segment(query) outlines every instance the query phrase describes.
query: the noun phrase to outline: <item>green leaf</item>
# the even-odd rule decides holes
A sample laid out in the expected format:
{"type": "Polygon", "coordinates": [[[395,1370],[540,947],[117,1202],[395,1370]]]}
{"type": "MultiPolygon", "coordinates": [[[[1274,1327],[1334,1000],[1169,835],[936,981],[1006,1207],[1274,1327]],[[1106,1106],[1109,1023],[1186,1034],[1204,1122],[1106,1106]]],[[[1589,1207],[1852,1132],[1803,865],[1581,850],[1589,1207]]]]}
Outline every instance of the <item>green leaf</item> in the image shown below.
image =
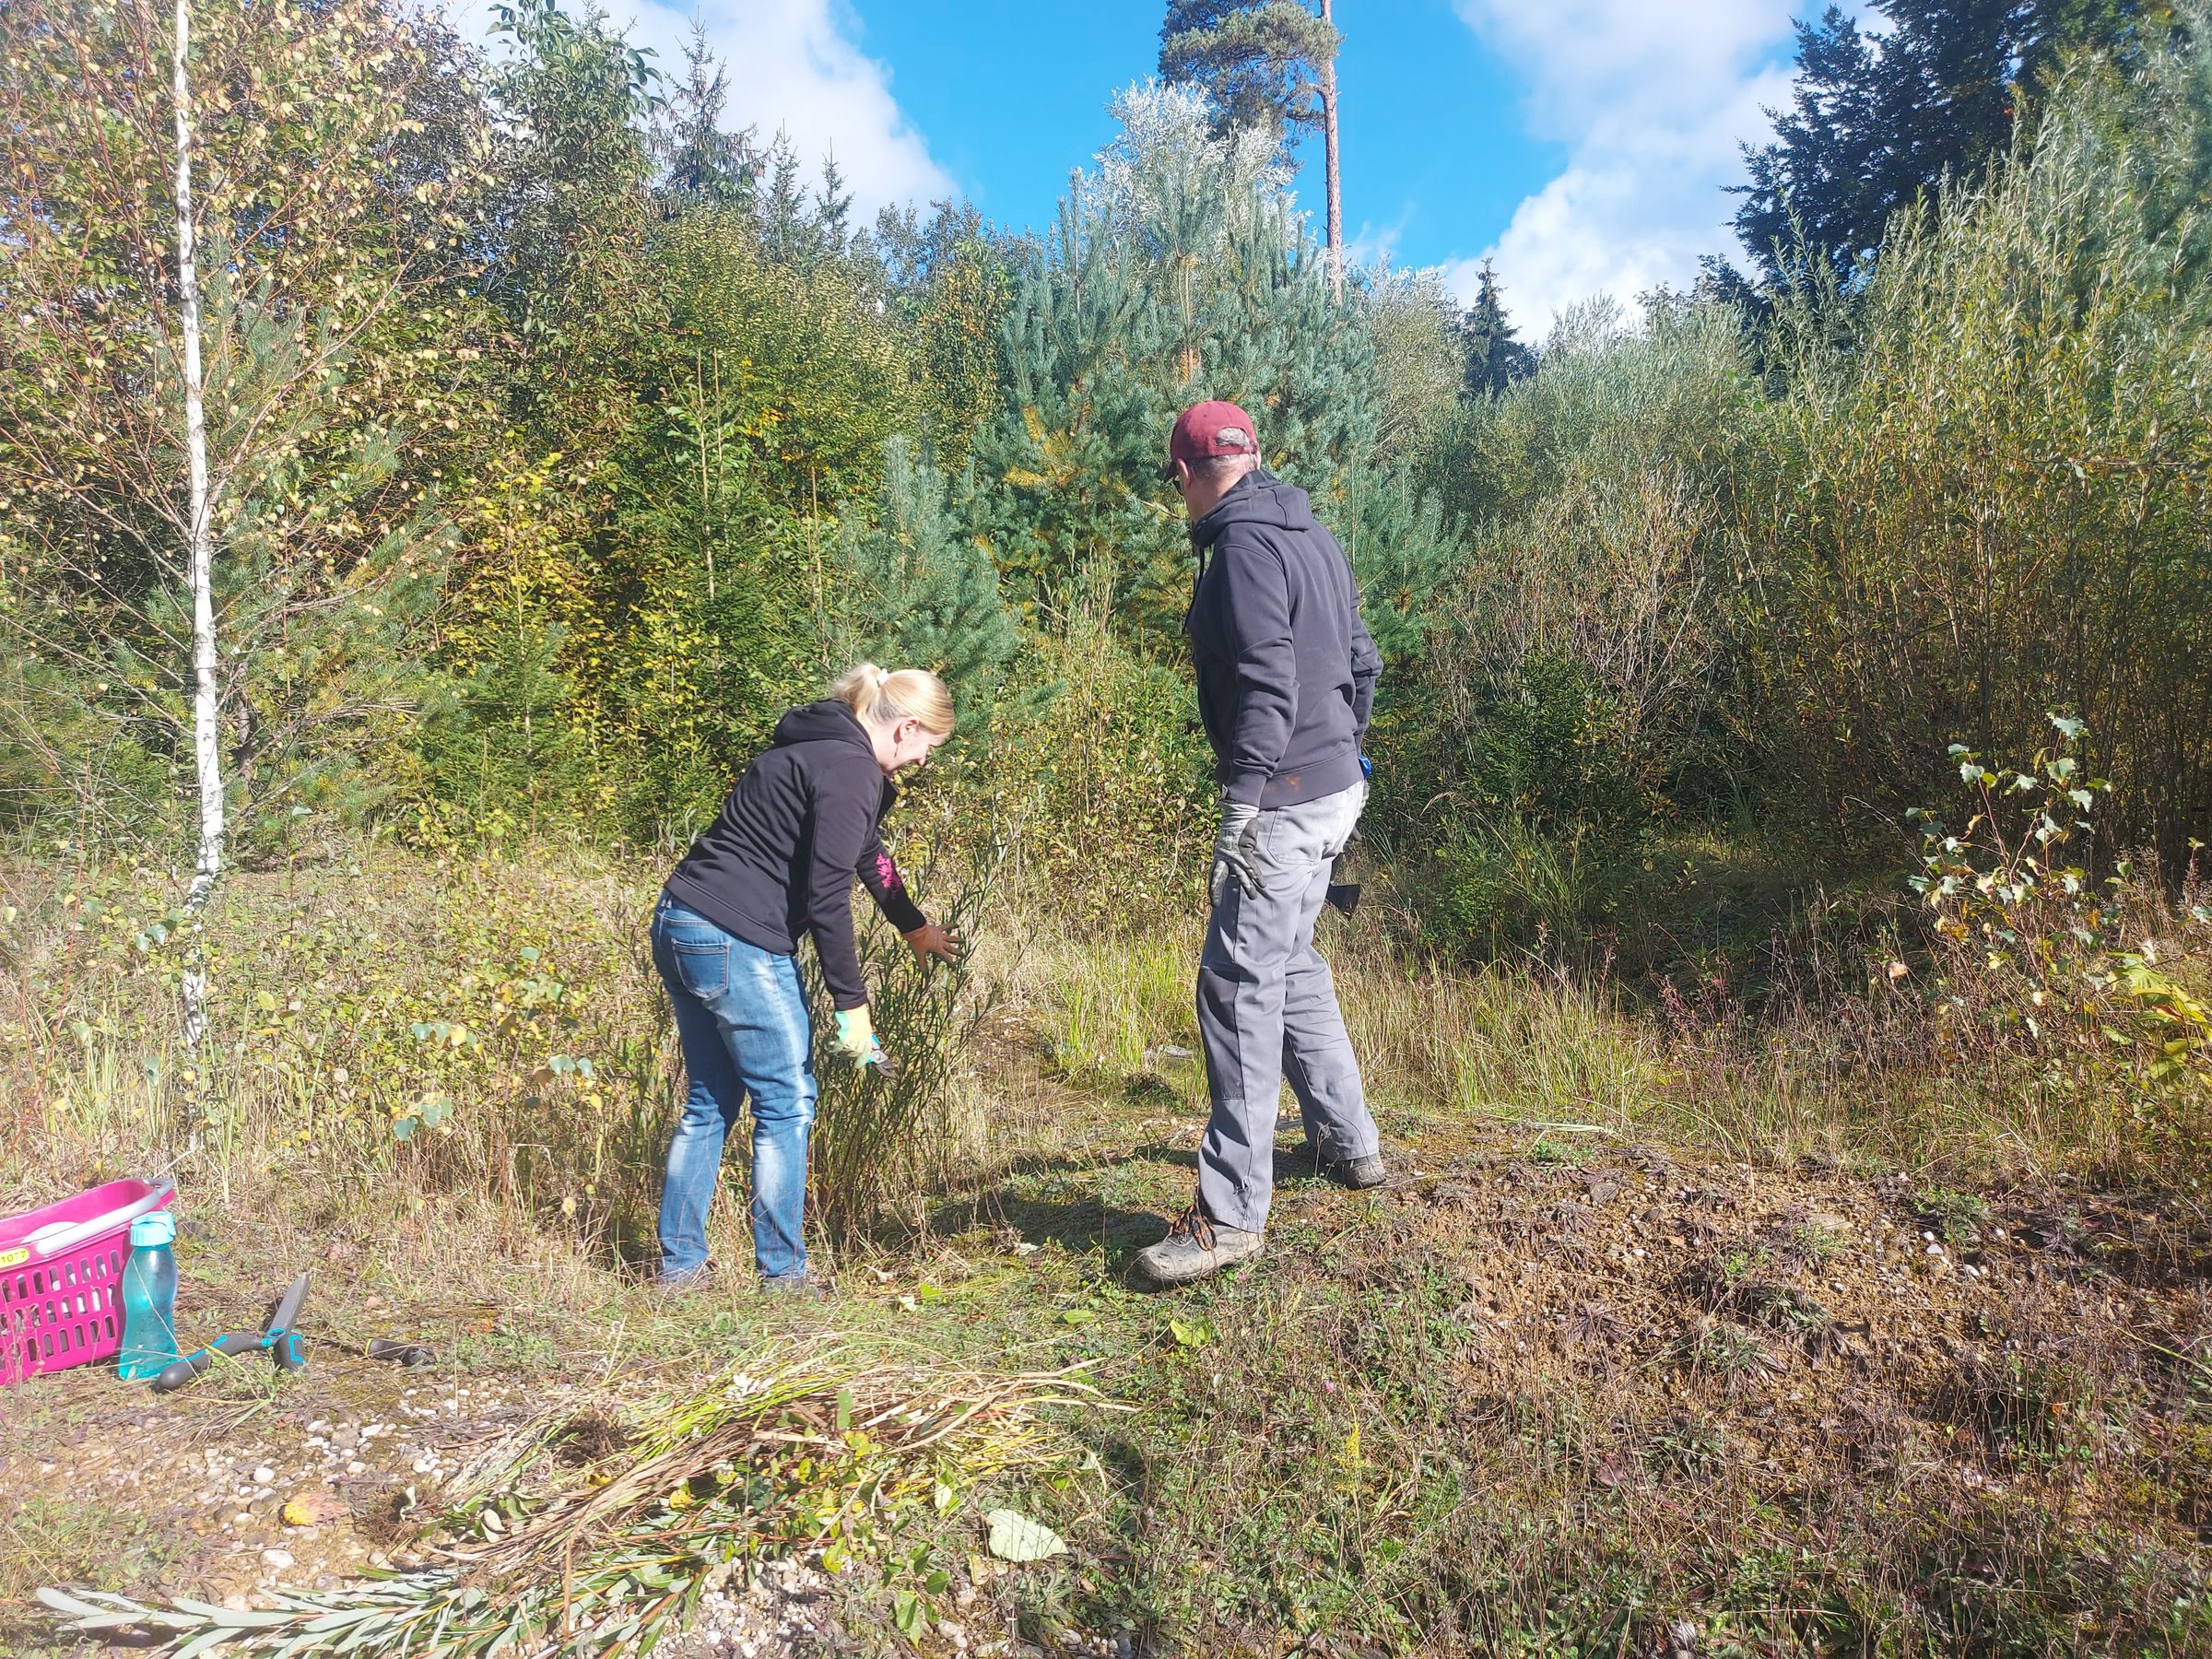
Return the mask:
{"type": "Polygon", "coordinates": [[[218,1626],[198,1634],[175,1651],[172,1659],[196,1659],[196,1656],[222,1644],[241,1632],[218,1626]]]}
{"type": "Polygon", "coordinates": [[[1067,1552],[1065,1543],[1054,1531],[1010,1508],[989,1511],[984,1517],[989,1529],[986,1547],[994,1558],[1012,1562],[1034,1562],[1067,1552]]]}
{"type": "Polygon", "coordinates": [[[924,1626],[924,1618],[921,1599],[912,1590],[900,1589],[894,1594],[894,1624],[902,1635],[912,1639],[924,1626]]]}
{"type": "Polygon", "coordinates": [[[36,1592],[36,1598],[49,1608],[76,1617],[95,1618],[107,1617],[112,1610],[83,1602],[58,1589],[41,1586],[36,1592]]]}
{"type": "Polygon", "coordinates": [[[1217,1333],[1210,1319],[1201,1316],[1189,1321],[1172,1317],[1170,1321],[1171,1331],[1177,1344],[1184,1349],[1196,1349],[1204,1347],[1214,1338],[1217,1333]]]}
{"type": "Polygon", "coordinates": [[[1095,1323],[1099,1315],[1092,1310],[1077,1308],[1064,1311],[1057,1316],[1061,1322],[1071,1326],[1081,1326],[1095,1323]]]}

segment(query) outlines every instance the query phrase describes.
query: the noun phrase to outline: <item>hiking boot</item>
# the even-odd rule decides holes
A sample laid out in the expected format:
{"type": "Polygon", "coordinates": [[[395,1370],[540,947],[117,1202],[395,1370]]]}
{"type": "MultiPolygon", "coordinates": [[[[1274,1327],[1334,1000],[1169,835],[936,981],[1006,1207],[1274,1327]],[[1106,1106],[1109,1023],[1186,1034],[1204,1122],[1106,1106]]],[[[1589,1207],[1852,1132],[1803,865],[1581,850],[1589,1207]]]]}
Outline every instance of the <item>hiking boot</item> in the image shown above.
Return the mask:
{"type": "Polygon", "coordinates": [[[787,1275],[761,1275],[758,1280],[758,1290],[765,1296],[795,1297],[810,1300],[826,1300],[833,1291],[833,1279],[828,1273],[807,1268],[798,1273],[787,1275]]]}
{"type": "Polygon", "coordinates": [[[673,1272],[662,1270],[649,1282],[652,1288],[657,1293],[675,1294],[705,1290],[713,1288],[719,1277],[718,1265],[710,1261],[691,1269],[673,1272]]]}
{"type": "Polygon", "coordinates": [[[1260,1254],[1264,1235],[1214,1222],[1194,1203],[1176,1219],[1164,1239],[1138,1253],[1135,1264],[1140,1274],[1159,1288],[1171,1288],[1193,1282],[1260,1254]]]}
{"type": "Polygon", "coordinates": [[[1360,1191],[1382,1185],[1387,1176],[1384,1162],[1379,1153],[1362,1157],[1323,1161],[1321,1166],[1323,1173],[1350,1190],[1360,1191]]]}

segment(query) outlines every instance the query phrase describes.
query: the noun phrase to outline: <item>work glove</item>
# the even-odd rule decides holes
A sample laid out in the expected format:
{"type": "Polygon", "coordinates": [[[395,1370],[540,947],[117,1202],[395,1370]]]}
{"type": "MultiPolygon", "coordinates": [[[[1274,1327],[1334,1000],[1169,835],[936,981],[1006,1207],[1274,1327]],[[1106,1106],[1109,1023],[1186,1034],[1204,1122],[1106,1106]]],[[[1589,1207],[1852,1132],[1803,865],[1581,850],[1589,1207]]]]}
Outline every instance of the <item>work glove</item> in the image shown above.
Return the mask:
{"type": "Polygon", "coordinates": [[[865,1005],[856,1008],[835,1011],[833,1047],[837,1053],[858,1065],[883,1068],[888,1065],[888,1057],[874,1033],[870,1010],[865,1005]]]}
{"type": "Polygon", "coordinates": [[[957,966],[964,954],[964,943],[959,937],[937,924],[926,924],[921,927],[904,934],[903,937],[914,953],[918,961],[925,965],[933,956],[947,964],[957,966]]]}
{"type": "Polygon", "coordinates": [[[1214,902],[1218,905],[1225,895],[1225,880],[1233,877],[1247,898],[1257,895],[1263,889],[1257,840],[1260,809],[1256,805],[1231,801],[1225,793],[1220,801],[1220,818],[1214,851],[1210,887],[1214,902]]]}

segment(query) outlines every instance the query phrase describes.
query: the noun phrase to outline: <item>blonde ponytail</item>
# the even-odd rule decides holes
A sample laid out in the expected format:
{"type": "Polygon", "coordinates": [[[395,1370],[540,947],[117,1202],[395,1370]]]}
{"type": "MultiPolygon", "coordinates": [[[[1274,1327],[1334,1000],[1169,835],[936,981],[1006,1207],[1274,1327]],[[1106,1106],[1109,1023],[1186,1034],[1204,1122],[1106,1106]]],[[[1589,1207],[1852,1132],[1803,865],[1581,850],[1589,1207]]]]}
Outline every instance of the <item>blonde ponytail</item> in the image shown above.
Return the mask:
{"type": "Polygon", "coordinates": [[[939,737],[949,735],[955,727],[955,707],[949,691],[935,673],[918,669],[887,670],[872,663],[858,664],[830,687],[830,697],[845,704],[860,719],[886,725],[906,718],[917,719],[925,730],[939,737]]]}

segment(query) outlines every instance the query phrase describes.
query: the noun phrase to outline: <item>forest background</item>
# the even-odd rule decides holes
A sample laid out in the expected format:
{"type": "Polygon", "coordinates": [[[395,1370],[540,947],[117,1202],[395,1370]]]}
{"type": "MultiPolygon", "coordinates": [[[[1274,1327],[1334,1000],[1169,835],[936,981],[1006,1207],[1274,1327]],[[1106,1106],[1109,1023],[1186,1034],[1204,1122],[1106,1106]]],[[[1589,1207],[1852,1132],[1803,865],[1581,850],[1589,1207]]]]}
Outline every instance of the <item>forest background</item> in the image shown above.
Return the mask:
{"type": "MultiPolygon", "coordinates": [[[[1176,0],[1163,28],[1162,77],[1114,95],[1121,135],[1076,177],[1049,231],[1014,236],[955,201],[854,224],[840,182],[727,108],[712,55],[653,65],[597,15],[530,0],[501,8],[497,62],[395,0],[193,5],[218,741],[236,905],[186,909],[199,830],[168,13],[137,1],[16,0],[1,18],[0,818],[10,837],[6,1042],[15,1184],[111,1174],[159,1150],[224,1148],[224,1177],[477,1183],[609,1264],[639,1254],[673,1078],[664,1028],[633,992],[590,1005],[594,973],[637,979],[641,902],[783,711],[858,657],[941,670],[960,701],[960,737],[901,809],[900,854],[979,936],[1062,940],[1047,1065],[1062,1079],[1148,1074],[1179,1010],[1214,798],[1180,629],[1193,565],[1161,447],[1181,406],[1232,398],[1349,552],[1382,653],[1357,981],[1459,987],[1543,1065],[1408,1069],[1438,1100],[1667,1124],[1735,1150],[2058,1170],[2194,1192],[2211,1091],[2199,842],[2212,824],[2212,72],[2189,6],[1886,2],[1878,34],[1833,11],[1802,27],[1795,102],[1747,162],[1739,264],[1716,256],[1694,287],[1581,306],[1538,342],[1516,337],[1493,276],[1464,312],[1432,273],[1336,267],[1302,210],[1286,136],[1316,121],[1332,33],[1297,6],[1176,0]],[[347,917],[265,909],[317,869],[418,893],[446,934],[395,963],[347,917]],[[177,987],[211,964],[208,1042],[170,1037],[177,987]]],[[[929,1159],[841,1123],[830,1101],[825,1202],[859,1226],[929,1159]]],[[[885,995],[922,1090],[959,1091],[949,1036],[981,1016],[942,985],[885,995]]]]}
{"type": "MultiPolygon", "coordinates": [[[[1430,273],[1354,270],[1338,295],[1294,198],[1282,137],[1310,120],[1312,38],[1217,40],[1218,5],[1168,20],[1170,80],[1119,95],[1124,136],[1077,181],[1049,234],[1010,237],[954,202],[853,226],[833,162],[809,195],[796,158],[727,112],[705,48],[664,74],[597,20],[535,4],[501,14],[512,53],[495,69],[427,20],[367,4],[203,16],[200,133],[224,753],[238,859],[265,861],[343,827],[429,848],[555,834],[679,848],[782,710],[856,653],[936,665],[961,692],[971,783],[1018,801],[1025,859],[1069,882],[1068,901],[1126,910],[1196,890],[1183,850],[1206,790],[1177,627],[1190,570],[1158,436],[1180,404],[1218,394],[1253,408],[1276,468],[1313,493],[1353,557],[1389,665],[1373,747],[1382,782],[1371,838],[1437,949],[1586,940],[1688,836],[1807,873],[1899,866],[1903,811],[1943,797],[1952,745],[2025,759],[2056,711],[2087,722],[2086,764],[2115,784],[2103,842],[2181,865],[2211,812],[2203,534],[2201,88],[2184,23],[2161,12],[1903,7],[1878,41],[1838,15],[1803,30],[1798,111],[1751,163],[1739,221],[1754,278],[1716,258],[1696,288],[1582,307],[1535,350],[1506,324],[1493,283],[1462,316],[1430,273]]],[[[38,4],[11,21],[4,479],[8,661],[0,799],[18,831],[79,849],[170,844],[191,748],[169,117],[146,68],[163,39],[149,13],[38,4]]]]}

